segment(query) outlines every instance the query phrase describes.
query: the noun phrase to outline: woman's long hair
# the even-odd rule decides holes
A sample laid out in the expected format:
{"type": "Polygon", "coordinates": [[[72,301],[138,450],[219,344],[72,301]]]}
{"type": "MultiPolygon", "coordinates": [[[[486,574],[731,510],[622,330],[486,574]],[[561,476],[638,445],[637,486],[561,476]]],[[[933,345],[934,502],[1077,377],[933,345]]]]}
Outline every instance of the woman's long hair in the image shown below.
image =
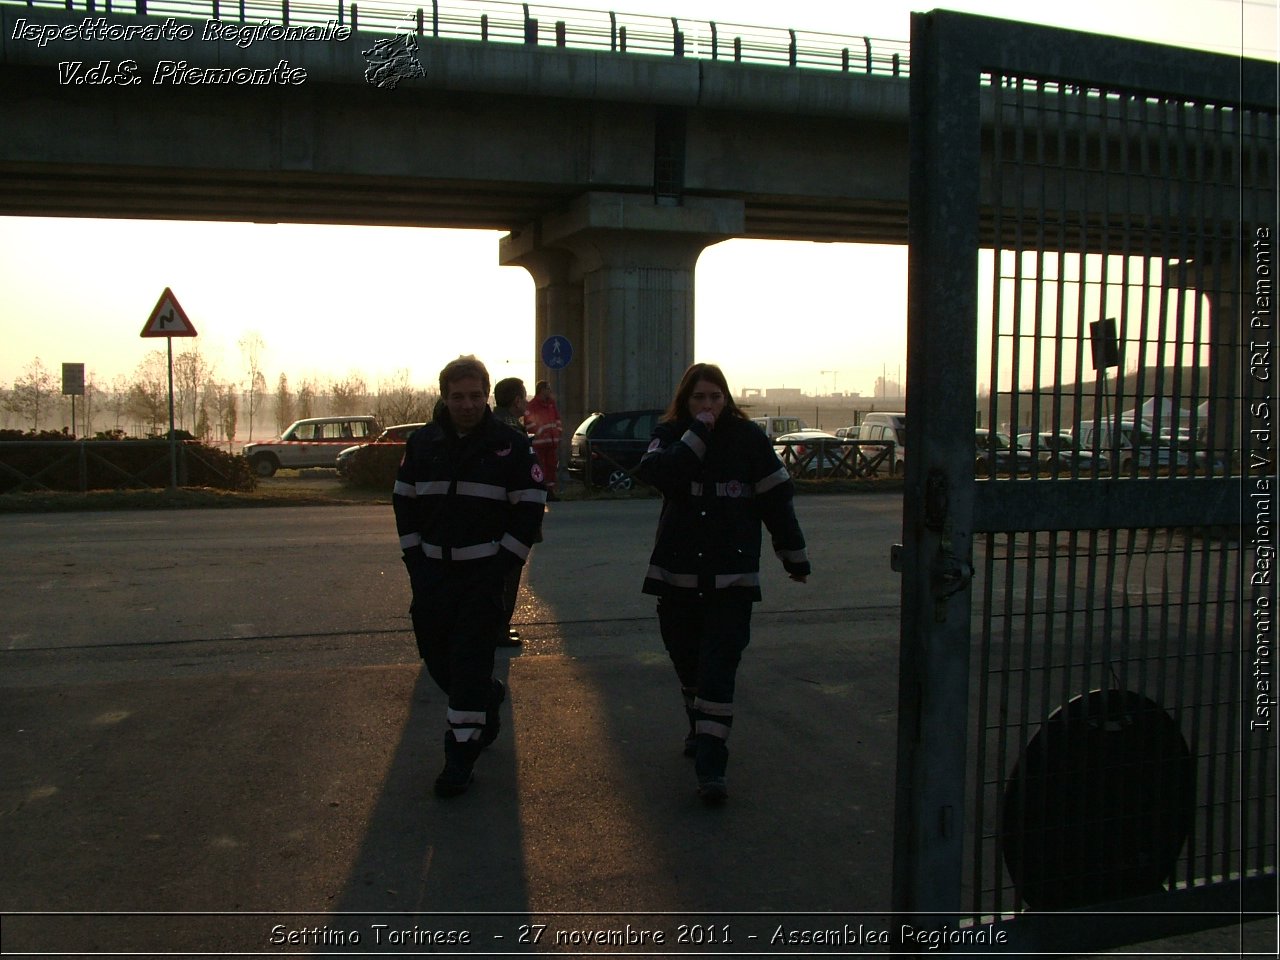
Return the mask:
{"type": "Polygon", "coordinates": [[[688,368],[683,375],[672,400],[662,418],[663,422],[680,420],[688,418],[688,403],[697,383],[704,380],[715,384],[725,395],[725,407],[722,415],[734,416],[744,420],[748,419],[745,413],[735,404],[724,374],[718,365],[706,363],[695,363],[688,368]]]}

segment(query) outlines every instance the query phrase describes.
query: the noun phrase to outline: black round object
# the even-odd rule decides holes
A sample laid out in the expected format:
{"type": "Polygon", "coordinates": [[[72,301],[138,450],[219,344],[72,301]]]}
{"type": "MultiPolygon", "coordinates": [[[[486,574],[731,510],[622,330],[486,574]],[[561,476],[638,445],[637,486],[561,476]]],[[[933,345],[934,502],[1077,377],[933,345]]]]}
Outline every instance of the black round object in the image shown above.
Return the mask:
{"type": "Polygon", "coordinates": [[[1029,742],[1008,778],[1004,793],[1000,830],[1005,862],[1020,898],[1033,910],[1058,910],[1097,904],[1164,891],[1190,829],[1195,804],[1195,762],[1176,723],[1159,704],[1135,692],[1112,689],[1081,694],[1053,713],[1029,742]]]}

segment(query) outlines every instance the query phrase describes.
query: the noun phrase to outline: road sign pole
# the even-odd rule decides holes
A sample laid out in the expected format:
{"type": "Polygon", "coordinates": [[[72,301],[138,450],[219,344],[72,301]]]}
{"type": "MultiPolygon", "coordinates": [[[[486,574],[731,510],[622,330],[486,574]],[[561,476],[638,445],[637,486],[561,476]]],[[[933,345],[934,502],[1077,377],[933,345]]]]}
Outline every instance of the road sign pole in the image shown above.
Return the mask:
{"type": "Polygon", "coordinates": [[[177,490],[177,442],[174,417],[173,355],[173,338],[166,338],[168,349],[168,387],[170,459],[170,490],[177,490]]]}
{"type": "Polygon", "coordinates": [[[169,408],[170,490],[176,490],[178,484],[177,447],[173,377],[173,336],[193,337],[197,335],[197,331],[177,301],[170,288],[166,287],[139,336],[146,337],[163,337],[167,340],[169,408]]]}
{"type": "MultiPolygon", "coordinates": [[[[557,409],[561,393],[561,371],[572,360],[573,350],[571,342],[565,337],[558,335],[552,335],[545,340],[540,351],[542,361],[551,371],[554,384],[554,393],[557,399],[557,409]]],[[[560,465],[562,460],[561,453],[564,432],[562,423],[560,439],[557,440],[555,461],[556,465],[555,477],[550,478],[563,490],[563,479],[560,465]]]]}
{"type": "MultiPolygon", "coordinates": [[[[560,434],[556,443],[556,489],[562,492],[565,488],[566,474],[562,465],[563,461],[562,452],[564,432],[562,422],[560,434]]],[[[561,374],[562,368],[558,367],[554,371],[554,394],[557,404],[557,409],[562,399],[561,386],[561,374]]]]}

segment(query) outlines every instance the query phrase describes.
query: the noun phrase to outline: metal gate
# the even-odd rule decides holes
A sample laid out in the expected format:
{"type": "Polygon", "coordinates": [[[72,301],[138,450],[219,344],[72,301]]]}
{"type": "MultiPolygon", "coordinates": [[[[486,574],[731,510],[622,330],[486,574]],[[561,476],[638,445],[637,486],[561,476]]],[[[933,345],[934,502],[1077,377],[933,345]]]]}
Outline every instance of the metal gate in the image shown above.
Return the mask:
{"type": "Polygon", "coordinates": [[[914,17],[912,44],[908,398],[899,738],[893,902],[906,950],[931,945],[1088,951],[1236,921],[1243,913],[1276,909],[1277,822],[1274,603],[1276,381],[1271,283],[1276,237],[1276,106],[1269,64],[944,12],[914,17]]]}

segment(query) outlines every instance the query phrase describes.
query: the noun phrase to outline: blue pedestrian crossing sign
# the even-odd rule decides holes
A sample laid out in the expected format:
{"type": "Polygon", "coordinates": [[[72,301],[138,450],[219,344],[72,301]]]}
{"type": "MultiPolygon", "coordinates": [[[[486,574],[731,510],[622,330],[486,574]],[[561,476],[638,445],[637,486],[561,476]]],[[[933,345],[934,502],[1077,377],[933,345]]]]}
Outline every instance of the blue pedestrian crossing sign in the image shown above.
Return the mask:
{"type": "Polygon", "coordinates": [[[568,339],[559,335],[551,335],[543,344],[541,350],[541,357],[544,364],[550,369],[557,370],[568,365],[572,357],[572,346],[568,339]]]}

